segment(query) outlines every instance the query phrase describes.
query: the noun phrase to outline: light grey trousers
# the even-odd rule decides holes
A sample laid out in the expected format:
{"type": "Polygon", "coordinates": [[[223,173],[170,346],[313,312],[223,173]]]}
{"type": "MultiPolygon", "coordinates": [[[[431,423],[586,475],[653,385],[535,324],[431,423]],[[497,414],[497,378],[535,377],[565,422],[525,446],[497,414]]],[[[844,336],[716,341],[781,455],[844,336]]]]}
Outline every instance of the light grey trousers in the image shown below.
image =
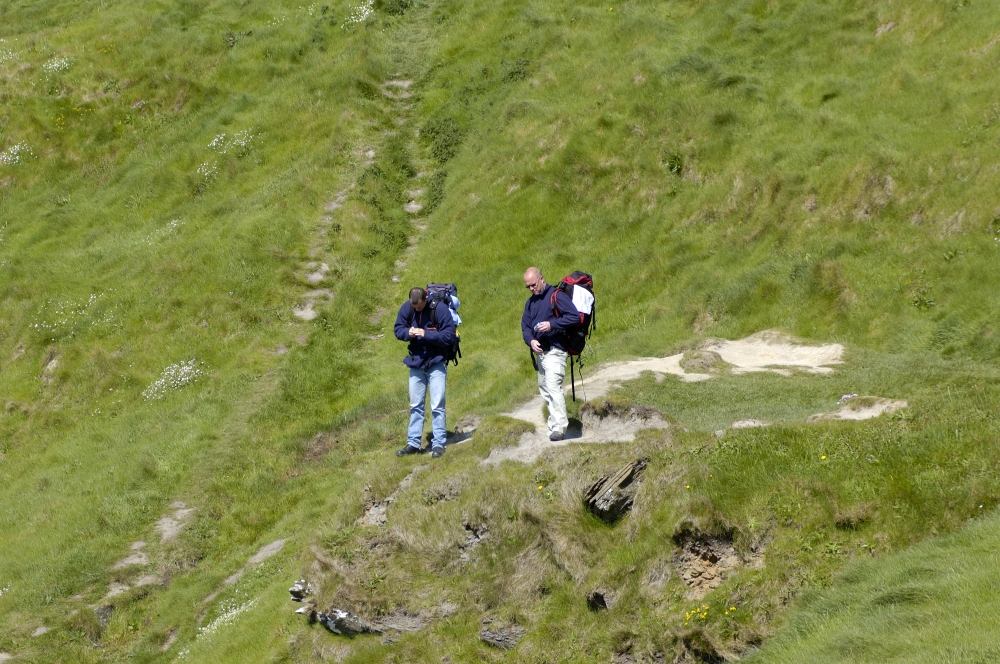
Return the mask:
{"type": "Polygon", "coordinates": [[[550,433],[554,432],[565,433],[568,426],[568,420],[563,385],[568,354],[564,351],[553,348],[538,357],[538,381],[539,391],[547,405],[549,413],[547,424],[550,433]]]}

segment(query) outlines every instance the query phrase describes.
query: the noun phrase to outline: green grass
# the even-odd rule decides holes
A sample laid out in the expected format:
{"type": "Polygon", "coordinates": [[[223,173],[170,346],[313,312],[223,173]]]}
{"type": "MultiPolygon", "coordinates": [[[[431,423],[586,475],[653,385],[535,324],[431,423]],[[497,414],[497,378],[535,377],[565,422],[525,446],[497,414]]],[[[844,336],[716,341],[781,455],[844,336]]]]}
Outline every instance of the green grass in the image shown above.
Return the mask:
{"type": "Polygon", "coordinates": [[[838,578],[834,590],[803,593],[787,630],[747,662],[877,662],[989,662],[998,657],[994,624],[998,610],[994,589],[998,527],[993,516],[952,536],[928,542],[883,560],[853,565],[838,578]]]}
{"type": "MultiPolygon", "coordinates": [[[[685,640],[683,587],[675,576],[657,587],[649,575],[669,564],[674,530],[684,520],[732,534],[741,550],[767,542],[765,570],[743,570],[711,594],[701,638],[734,652],[781,632],[787,602],[806,588],[869,597],[837,620],[880,644],[896,628],[858,613],[879,595],[837,574],[855,558],[874,556],[870,580],[897,568],[891,553],[932,536],[955,532],[998,502],[995,441],[997,189],[996,22],[988,3],[716,0],[699,3],[385,2],[359,22],[356,5],[243,2],[14,2],[0,6],[0,186],[0,308],[0,648],[25,661],[167,661],[248,661],[501,659],[476,638],[483,618],[522,623],[529,632],[515,654],[523,661],[672,656],[685,640]],[[462,288],[464,360],[449,379],[449,418],[500,413],[531,395],[534,379],[518,334],[523,269],[538,264],[552,278],[581,267],[595,274],[601,309],[588,362],[669,353],[707,336],[734,338],[768,328],[849,346],[848,361],[831,376],[723,376],[699,385],[639,379],[621,395],[660,409],[690,430],[626,445],[563,449],[531,466],[480,467],[491,446],[517,439],[517,424],[489,418],[477,438],[418,475],[379,532],[353,526],[367,499],[388,496],[414,464],[394,458],[406,421],[402,346],[385,329],[409,285],[449,279],[462,288]],[[283,590],[302,574],[321,582],[320,599],[370,614],[458,605],[455,615],[390,643],[367,637],[347,642],[293,617],[283,590]],[[590,481],[640,454],[652,460],[633,514],[611,531],[583,513],[579,497],[590,481]],[[802,420],[854,392],[909,400],[905,415],[871,422],[804,425],[802,420]],[[158,400],[142,396],[167,366],[194,359],[201,376],[158,400]],[[198,508],[180,539],[162,544],[152,526],[176,499],[198,508]],[[287,536],[284,550],[231,586],[223,584],[261,545],[287,536]],[[621,588],[609,614],[588,613],[582,594],[597,585],[621,588]],[[111,570],[136,539],[148,541],[149,570],[111,570]],[[318,285],[333,295],[309,324],[290,313],[318,285]],[[490,537],[462,564],[463,520],[489,525],[490,537]],[[132,582],[151,570],[167,581],[103,600],[111,580],[132,582]],[[714,438],[711,432],[746,416],[777,424],[714,438]],[[331,266],[322,284],[307,284],[310,260],[331,266]],[[389,79],[413,80],[406,98],[381,86],[389,79]],[[417,189],[425,210],[413,219],[402,208],[417,189]],[[423,500],[450,483],[459,488],[455,500],[423,500]],[[230,625],[206,628],[244,604],[230,625]],[[92,609],[115,608],[103,626],[92,609]]],[[[812,642],[810,605],[795,610],[775,648],[812,642]]],[[[929,628],[943,652],[963,648],[965,631],[929,628]]],[[[932,603],[941,618],[968,606],[943,590],[932,603]]],[[[942,544],[972,554],[969,530],[942,544]]]]}

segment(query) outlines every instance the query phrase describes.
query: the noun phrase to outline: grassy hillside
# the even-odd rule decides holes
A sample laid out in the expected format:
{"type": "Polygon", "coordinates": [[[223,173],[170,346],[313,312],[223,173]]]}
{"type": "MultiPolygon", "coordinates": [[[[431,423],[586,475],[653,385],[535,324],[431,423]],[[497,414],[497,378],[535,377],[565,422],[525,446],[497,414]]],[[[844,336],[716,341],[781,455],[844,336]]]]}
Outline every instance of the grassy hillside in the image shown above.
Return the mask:
{"type": "MultiPolygon", "coordinates": [[[[972,561],[996,533],[994,519],[896,557],[892,553],[992,512],[1000,495],[995,411],[1000,400],[995,275],[998,245],[998,21],[988,2],[728,1],[624,3],[395,1],[313,4],[199,1],[13,2],[0,6],[0,398],[0,649],[24,661],[609,661],[716,661],[756,650],[755,661],[796,661],[825,647],[827,662],[920,657],[886,639],[918,612],[946,662],[989,658],[989,624],[948,623],[974,600],[952,591],[946,556],[972,561]],[[617,397],[660,409],[681,425],[627,444],[561,448],[531,465],[480,466],[492,446],[514,442],[522,425],[496,415],[532,395],[534,378],[517,327],[529,263],[553,278],[578,267],[594,273],[601,309],[588,363],[691,349],[706,337],[736,338],[765,329],[848,345],[846,363],[829,376],[728,375],[697,385],[643,378],[624,387],[617,397]],[[456,281],[462,294],[464,360],[449,376],[449,427],[466,414],[488,416],[474,438],[411,477],[379,528],[354,525],[368,503],[385,499],[423,460],[397,460],[407,416],[402,348],[387,328],[408,287],[433,280],[456,281]],[[422,612],[435,618],[421,632],[347,640],[293,615],[286,588],[303,575],[316,582],[319,607],[342,606],[370,618],[422,612]],[[703,599],[690,600],[670,561],[690,532],[729,542],[749,561],[703,599]],[[596,477],[642,455],[651,459],[633,513],[612,529],[585,515],[579,497],[596,477]],[[803,422],[849,393],[908,400],[907,411],[862,424],[803,422]],[[479,641],[482,625],[521,625],[526,635],[510,656],[479,641]],[[610,611],[591,613],[583,597],[593,588],[614,588],[610,611]],[[776,423],[765,429],[713,432],[745,416],[776,423]],[[169,514],[185,523],[177,538],[164,540],[154,524],[169,514]],[[139,540],[149,564],[115,567],[139,540]],[[285,546],[261,563],[246,562],[261,547],[282,538],[285,546]],[[468,536],[485,526],[490,536],[470,550],[468,536]],[[932,569],[921,586],[906,569],[932,569]]],[[[961,583],[988,584],[990,570],[968,563],[961,583]]]]}

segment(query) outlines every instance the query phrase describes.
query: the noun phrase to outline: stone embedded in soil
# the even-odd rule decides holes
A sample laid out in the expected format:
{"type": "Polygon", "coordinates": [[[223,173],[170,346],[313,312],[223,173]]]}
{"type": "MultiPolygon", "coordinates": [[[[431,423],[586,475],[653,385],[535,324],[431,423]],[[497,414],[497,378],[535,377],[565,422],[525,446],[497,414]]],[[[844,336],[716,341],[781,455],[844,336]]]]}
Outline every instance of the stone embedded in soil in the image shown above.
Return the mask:
{"type": "Polygon", "coordinates": [[[487,644],[503,650],[510,650],[514,649],[525,634],[525,629],[517,625],[513,625],[508,627],[502,627],[495,629],[484,626],[480,633],[480,640],[487,644]]]}
{"type": "Polygon", "coordinates": [[[459,558],[464,562],[471,560],[470,551],[477,547],[482,541],[488,537],[489,531],[487,526],[483,524],[464,522],[463,526],[466,532],[467,536],[466,542],[460,546],[461,553],[459,558]]]}
{"type": "Polygon", "coordinates": [[[585,505],[589,510],[608,524],[612,524],[624,515],[633,505],[637,483],[647,463],[646,459],[640,459],[635,462],[627,464],[612,475],[602,477],[591,486],[584,498],[585,505]]]}
{"type": "Polygon", "coordinates": [[[300,579],[294,583],[292,587],[289,588],[289,592],[293,601],[301,602],[309,595],[313,593],[313,590],[310,583],[305,579],[300,579]]]}
{"type": "Polygon", "coordinates": [[[0,651],[0,663],[6,662],[12,660],[15,656],[5,651],[0,651]]]}
{"type": "Polygon", "coordinates": [[[364,633],[381,634],[382,630],[365,622],[359,617],[348,612],[334,608],[327,612],[317,614],[317,620],[333,633],[350,637],[364,633]]]}
{"type": "Polygon", "coordinates": [[[94,609],[94,614],[102,630],[106,628],[109,623],[114,612],[114,607],[109,605],[104,605],[94,609]]]}
{"type": "Polygon", "coordinates": [[[50,631],[48,627],[42,625],[37,628],[32,632],[31,637],[37,637],[42,636],[50,631]]]}

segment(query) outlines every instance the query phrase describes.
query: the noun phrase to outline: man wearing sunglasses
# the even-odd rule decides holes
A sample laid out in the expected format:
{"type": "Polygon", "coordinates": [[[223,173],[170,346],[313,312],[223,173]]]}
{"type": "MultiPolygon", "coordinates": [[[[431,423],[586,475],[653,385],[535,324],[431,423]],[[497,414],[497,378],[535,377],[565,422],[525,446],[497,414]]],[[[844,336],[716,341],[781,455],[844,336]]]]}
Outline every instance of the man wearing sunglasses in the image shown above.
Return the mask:
{"type": "Polygon", "coordinates": [[[550,440],[558,441],[564,438],[568,423],[565,399],[562,387],[568,355],[566,345],[566,331],[580,324],[580,316],[570,297],[560,290],[548,285],[539,269],[531,266],[524,274],[525,287],[532,293],[527,300],[521,322],[523,339],[536,357],[535,362],[537,368],[539,392],[547,404],[549,413],[547,422],[550,440]]]}

